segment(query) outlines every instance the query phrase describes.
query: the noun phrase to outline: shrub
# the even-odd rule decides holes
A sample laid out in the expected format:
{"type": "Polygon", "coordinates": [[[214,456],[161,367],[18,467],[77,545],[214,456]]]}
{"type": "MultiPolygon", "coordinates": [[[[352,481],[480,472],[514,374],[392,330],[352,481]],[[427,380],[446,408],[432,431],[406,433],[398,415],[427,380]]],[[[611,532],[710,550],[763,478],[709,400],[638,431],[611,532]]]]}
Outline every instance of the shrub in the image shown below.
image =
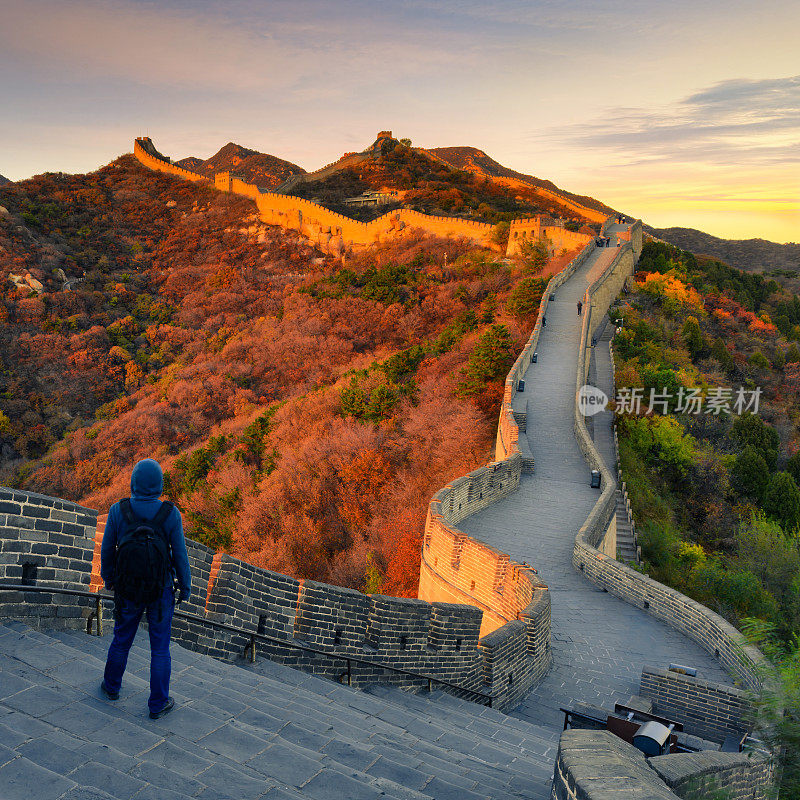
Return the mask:
{"type": "Polygon", "coordinates": [[[800,486],[800,450],[793,455],[788,459],[786,466],[786,470],[800,486]]]}
{"type": "Polygon", "coordinates": [[[520,244],[520,253],[523,263],[525,271],[535,275],[542,271],[548,262],[549,258],[549,253],[547,241],[541,239],[534,241],[525,237],[520,244]]]}
{"type": "Polygon", "coordinates": [[[632,446],[636,452],[643,456],[652,465],[661,465],[668,468],[676,475],[684,476],[695,459],[695,442],[692,436],[685,434],[683,428],[678,421],[670,417],[659,417],[654,419],[640,418],[626,418],[625,428],[632,446]]]}
{"type": "Polygon", "coordinates": [[[777,472],[770,480],[764,494],[763,507],[766,514],[778,521],[786,533],[795,533],[800,527],[800,489],[792,476],[787,472],[777,472]]]}
{"type": "Polygon", "coordinates": [[[361,422],[379,422],[389,418],[400,401],[400,391],[396,384],[391,381],[384,381],[383,376],[379,378],[371,376],[361,381],[357,376],[353,376],[349,384],[340,391],[340,413],[344,416],[350,416],[361,422]]]}
{"type": "Polygon", "coordinates": [[[747,640],[759,647],[767,661],[759,667],[761,688],[758,694],[752,697],[757,713],[757,730],[776,759],[776,774],[780,776],[778,800],[794,800],[800,796],[800,695],[800,643],[796,636],[787,644],[780,641],[776,626],[756,619],[748,619],[743,627],[747,640]]]}
{"type": "Polygon", "coordinates": [[[726,346],[722,338],[717,338],[712,347],[711,354],[720,364],[725,370],[729,370],[733,365],[733,359],[730,352],[726,346]]]}
{"type": "Polygon", "coordinates": [[[731,472],[731,480],[736,491],[740,494],[754,498],[760,502],[770,480],[769,470],[766,462],[756,449],[748,445],[737,457],[731,472]]]}
{"type": "Polygon", "coordinates": [[[770,367],[770,363],[764,354],[760,351],[755,351],[748,359],[748,363],[759,369],[767,369],[770,367]]]}
{"type": "Polygon", "coordinates": [[[482,387],[485,383],[505,377],[513,362],[512,342],[508,329],[503,325],[496,324],[491,326],[486,332],[481,335],[471,353],[464,373],[465,379],[459,386],[464,394],[472,393],[471,387],[477,386],[482,387]]]}
{"type": "Polygon", "coordinates": [[[682,336],[686,346],[693,358],[698,356],[705,348],[705,344],[701,329],[697,318],[693,316],[689,316],[684,324],[682,331],[682,336]]]}
{"type": "Polygon", "coordinates": [[[543,279],[528,277],[520,281],[511,293],[506,305],[507,311],[521,323],[531,323],[539,307],[546,283],[543,279]]]}
{"type": "Polygon", "coordinates": [[[491,238],[492,242],[500,246],[504,251],[507,246],[510,232],[510,223],[505,221],[501,221],[494,226],[492,231],[491,238]]]}
{"type": "Polygon", "coordinates": [[[731,429],[731,438],[743,448],[749,445],[761,454],[770,470],[774,470],[776,466],[780,442],[779,437],[775,429],[763,421],[756,415],[748,412],[735,420],[731,429]]]}

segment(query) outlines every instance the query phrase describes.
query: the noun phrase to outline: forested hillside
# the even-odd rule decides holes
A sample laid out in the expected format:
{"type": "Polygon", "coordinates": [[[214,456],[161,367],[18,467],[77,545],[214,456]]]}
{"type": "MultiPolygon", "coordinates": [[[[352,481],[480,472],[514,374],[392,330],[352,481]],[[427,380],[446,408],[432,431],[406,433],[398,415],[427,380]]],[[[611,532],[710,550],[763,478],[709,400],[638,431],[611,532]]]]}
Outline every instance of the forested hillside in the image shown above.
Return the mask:
{"type": "Polygon", "coordinates": [[[291,175],[305,172],[302,167],[269,154],[262,153],[230,142],[206,160],[191,156],[177,161],[177,165],[206,176],[212,180],[217,172],[230,171],[241,175],[246,181],[265,188],[275,188],[291,175]]]}
{"type": "Polygon", "coordinates": [[[647,231],[671,244],[694,253],[714,257],[722,260],[730,265],[745,271],[762,273],[772,277],[800,278],[800,243],[781,244],[761,239],[732,240],[719,238],[695,229],[676,227],[661,229],[655,229],[647,227],[647,231]]]}
{"type": "Polygon", "coordinates": [[[644,569],[653,577],[696,598],[738,623],[745,617],[758,617],[773,622],[786,640],[800,631],[800,342],[800,298],[783,289],[776,281],[740,271],[714,259],[698,257],[667,244],[646,243],[638,268],[636,289],[619,308],[624,327],[615,340],[618,399],[626,402],[619,422],[621,458],[645,559],[644,569]],[[642,402],[637,414],[635,405],[619,395],[620,388],[641,388],[642,402]],[[747,406],[760,391],[757,408],[747,406]]]}
{"type": "Polygon", "coordinates": [[[517,172],[500,164],[483,151],[477,148],[466,146],[432,148],[426,151],[457,169],[471,172],[477,175],[482,176],[508,179],[513,182],[536,186],[556,192],[589,208],[599,210],[608,215],[615,213],[613,209],[592,197],[574,194],[558,188],[552,181],[517,172]]]}
{"type": "Polygon", "coordinates": [[[301,236],[259,223],[250,201],[147,170],[127,155],[89,175],[47,174],[0,189],[0,275],[2,287],[0,342],[0,482],[83,502],[102,510],[127,493],[130,468],[137,459],[152,455],[165,467],[167,493],[182,509],[189,535],[271,569],[360,588],[415,596],[422,528],[429,498],[441,485],[489,459],[503,379],[532,325],[543,286],[541,252],[513,263],[465,243],[412,234],[339,261],[323,255],[301,236]]]}
{"type": "Polygon", "coordinates": [[[541,214],[550,215],[576,221],[576,228],[586,220],[557,202],[538,195],[534,184],[521,184],[511,187],[493,180],[489,174],[482,175],[450,165],[444,160],[390,138],[382,138],[368,149],[374,157],[355,166],[346,166],[328,177],[299,184],[291,189],[292,194],[314,200],[340,213],[367,220],[400,205],[433,215],[455,216],[494,223],[541,214]],[[341,201],[369,190],[387,190],[398,190],[397,204],[355,210],[341,201]]]}

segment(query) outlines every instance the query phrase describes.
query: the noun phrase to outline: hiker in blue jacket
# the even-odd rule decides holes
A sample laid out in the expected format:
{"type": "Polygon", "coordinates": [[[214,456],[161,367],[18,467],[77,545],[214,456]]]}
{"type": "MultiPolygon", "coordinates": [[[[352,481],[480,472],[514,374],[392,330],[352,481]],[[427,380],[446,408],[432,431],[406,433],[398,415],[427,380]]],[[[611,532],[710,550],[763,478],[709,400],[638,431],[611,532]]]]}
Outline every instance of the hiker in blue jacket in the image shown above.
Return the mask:
{"type": "MultiPolygon", "coordinates": [[[[146,610],[151,650],[150,696],[148,704],[151,718],[156,719],[169,712],[174,706],[173,698],[169,696],[171,661],[169,650],[172,620],[175,601],[175,578],[179,588],[179,602],[189,598],[191,590],[191,576],[180,511],[170,503],[162,503],[163,475],[160,465],[154,459],[144,459],[135,464],[131,478],[131,498],[114,504],[110,509],[101,546],[101,576],[107,590],[115,590],[115,618],[114,637],[109,649],[101,690],[111,700],[117,700],[128,656],[142,616],[146,610]],[[130,577],[118,572],[117,553],[121,541],[130,540],[130,531],[138,525],[151,526],[162,542],[167,560],[163,565],[164,591],[160,591],[158,575],[154,576],[148,590],[157,593],[154,600],[139,603],[120,596],[118,583],[130,577]]],[[[153,551],[147,550],[148,564],[153,551]]]]}

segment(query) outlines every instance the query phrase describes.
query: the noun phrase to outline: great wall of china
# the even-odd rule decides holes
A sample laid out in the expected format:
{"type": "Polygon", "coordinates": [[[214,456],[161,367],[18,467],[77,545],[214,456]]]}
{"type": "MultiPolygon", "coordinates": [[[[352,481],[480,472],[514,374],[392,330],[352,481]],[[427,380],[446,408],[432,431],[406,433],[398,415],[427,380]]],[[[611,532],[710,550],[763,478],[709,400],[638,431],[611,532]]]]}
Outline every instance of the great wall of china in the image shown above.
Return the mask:
{"type": "MultiPolygon", "coordinates": [[[[418,600],[365,594],[344,588],[306,581],[260,569],[191,541],[187,542],[196,591],[186,610],[202,618],[285,639],[288,645],[263,644],[263,653],[276,661],[327,677],[339,677],[342,657],[351,655],[446,680],[463,688],[493,695],[496,708],[511,710],[542,681],[551,663],[551,593],[530,564],[514,562],[509,555],[459,530],[461,521],[514,494],[524,473],[536,471],[535,459],[519,436],[533,421],[512,407],[522,379],[533,361],[551,297],[585,262],[596,246],[591,239],[563,271],[549,280],[531,337],[508,374],[499,419],[494,461],[445,486],[432,498],[425,527],[418,600]],[[301,653],[288,646],[293,640],[323,649],[329,656],[301,653]]],[[[761,655],[755,648],[744,646],[740,632],[708,608],[615,560],[613,503],[616,481],[591,438],[576,401],[572,412],[575,436],[588,467],[601,474],[600,494],[583,525],[574,533],[573,567],[599,587],[680,631],[716,658],[747,689],[758,689],[761,655]]],[[[102,534],[97,512],[71,502],[0,487],[0,581],[99,590],[99,544],[102,534]]],[[[266,192],[226,175],[220,188],[254,198],[265,221],[295,229],[327,225],[344,247],[376,241],[399,226],[382,217],[367,225],[343,218],[307,201],[266,192]]],[[[631,275],[642,246],[641,221],[620,232],[620,244],[605,270],[586,288],[575,387],[586,382],[594,329],[631,275]]],[[[85,627],[87,610],[77,599],[35,595],[24,590],[0,596],[0,618],[21,618],[31,626],[85,627]]],[[[591,743],[566,737],[558,754],[554,795],[558,800],[593,796],[580,767],[588,746],[619,762],[616,743],[604,739],[591,743]]],[[[240,656],[250,641],[246,635],[215,631],[193,622],[175,621],[176,638],[191,649],[230,661],[240,656]]],[[[420,227],[440,235],[463,235],[485,244],[488,225],[408,213],[404,222],[422,218],[420,227]]],[[[362,664],[352,666],[353,685],[383,682],[419,690],[427,681],[362,664]]],[[[767,780],[764,762],[744,766],[741,758],[716,770],[751,789],[767,780]]],[[[194,181],[203,178],[153,156],[137,139],[137,158],[156,169],[194,181]]],[[[690,690],[713,699],[721,695],[718,683],[711,688],[690,690]]],[[[700,775],[695,764],[680,780],[700,775]]],[[[624,767],[634,774],[639,767],[632,762],[624,767]]]]}
{"type": "MultiPolygon", "coordinates": [[[[492,240],[494,227],[487,223],[451,217],[432,216],[408,209],[391,211],[367,223],[339,214],[311,201],[278,192],[263,190],[228,171],[216,173],[213,185],[219,190],[251,198],[256,204],[262,221],[301,232],[326,252],[339,255],[354,247],[364,247],[413,228],[444,237],[463,237],[480,245],[494,249],[498,247],[492,240]]],[[[508,254],[516,253],[525,237],[535,240],[543,237],[550,241],[551,251],[572,250],[587,243],[591,237],[584,233],[570,231],[555,225],[543,226],[540,218],[513,221],[509,234],[508,254]]],[[[134,155],[143,164],[151,169],[195,182],[208,183],[206,177],[176,165],[157,151],[151,140],[143,136],[134,141],[134,155]]],[[[592,210],[577,207],[578,212],[591,218],[592,210]]]]}

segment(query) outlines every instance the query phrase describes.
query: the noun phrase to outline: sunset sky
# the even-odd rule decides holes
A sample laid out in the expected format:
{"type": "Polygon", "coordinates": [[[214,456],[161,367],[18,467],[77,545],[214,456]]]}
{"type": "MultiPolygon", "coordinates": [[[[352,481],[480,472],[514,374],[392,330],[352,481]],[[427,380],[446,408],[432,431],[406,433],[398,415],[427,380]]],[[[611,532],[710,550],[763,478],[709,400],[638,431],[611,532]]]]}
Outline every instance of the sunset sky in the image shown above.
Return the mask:
{"type": "Polygon", "coordinates": [[[88,171],[131,149],[135,135],[151,135],[158,148],[175,159],[190,155],[207,157],[229,141],[283,157],[311,170],[370,143],[378,130],[389,129],[423,147],[473,145],[515,170],[554,180],[562,188],[592,195],[657,227],[683,225],[726,237],[800,241],[800,4],[797,0],[721,1],[503,0],[491,3],[424,0],[374,2],[203,0],[0,0],[0,173],[14,180],[45,171],[88,171]]]}

